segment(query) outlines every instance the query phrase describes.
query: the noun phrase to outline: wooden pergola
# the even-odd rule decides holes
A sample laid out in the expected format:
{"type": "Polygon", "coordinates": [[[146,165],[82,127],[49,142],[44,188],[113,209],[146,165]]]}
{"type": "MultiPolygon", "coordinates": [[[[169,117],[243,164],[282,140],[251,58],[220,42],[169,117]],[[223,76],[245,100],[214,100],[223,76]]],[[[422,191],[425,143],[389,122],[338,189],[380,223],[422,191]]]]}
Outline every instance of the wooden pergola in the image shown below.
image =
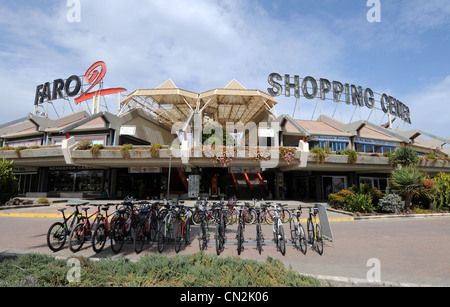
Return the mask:
{"type": "Polygon", "coordinates": [[[162,124],[168,127],[172,127],[176,122],[186,122],[189,118],[192,112],[202,115],[204,122],[215,121],[225,126],[227,122],[246,124],[253,121],[258,121],[262,114],[277,117],[275,110],[277,102],[272,96],[259,90],[251,90],[244,88],[238,81],[232,80],[224,89],[215,89],[199,94],[178,88],[170,79],[155,89],[145,89],[137,90],[127,96],[122,103],[122,108],[119,115],[128,111],[134,108],[140,108],[157,119],[162,124]]]}

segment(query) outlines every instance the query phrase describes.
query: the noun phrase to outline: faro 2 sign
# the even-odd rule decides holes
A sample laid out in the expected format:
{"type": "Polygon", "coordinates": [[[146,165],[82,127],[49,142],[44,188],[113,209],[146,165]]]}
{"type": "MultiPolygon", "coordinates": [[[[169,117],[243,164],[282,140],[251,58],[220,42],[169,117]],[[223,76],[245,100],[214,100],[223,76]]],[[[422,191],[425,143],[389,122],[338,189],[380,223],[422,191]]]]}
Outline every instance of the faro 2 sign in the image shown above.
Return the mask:
{"type": "Polygon", "coordinates": [[[120,88],[100,89],[95,91],[91,91],[96,85],[100,83],[106,74],[106,65],[103,61],[98,61],[91,66],[86,72],[84,76],[85,81],[91,86],[79,96],[82,86],[82,79],[76,75],[70,76],[67,80],[59,79],[54,80],[52,84],[49,82],[37,86],[34,105],[38,105],[43,103],[46,101],[51,101],[68,97],[78,97],[74,99],[75,104],[94,98],[93,97],[113,94],[125,91],[127,90],[124,88],[120,88]]]}
{"type": "MultiPolygon", "coordinates": [[[[375,103],[374,92],[369,88],[364,89],[360,86],[346,84],[336,81],[331,82],[322,78],[318,81],[314,78],[310,76],[305,77],[300,83],[300,77],[295,75],[291,84],[291,76],[286,73],[283,84],[276,81],[283,81],[283,77],[277,73],[273,73],[268,76],[268,81],[272,88],[268,88],[268,93],[275,97],[283,94],[287,97],[291,97],[291,89],[293,89],[296,98],[300,98],[301,94],[304,98],[311,99],[319,98],[322,100],[326,100],[326,94],[333,92],[333,101],[337,103],[343,101],[350,106],[350,104],[371,109],[375,108],[375,103]],[[345,99],[341,100],[343,94],[345,99]]],[[[381,109],[386,113],[396,116],[411,125],[410,111],[408,107],[395,98],[386,94],[382,94],[380,98],[381,109]]]]}

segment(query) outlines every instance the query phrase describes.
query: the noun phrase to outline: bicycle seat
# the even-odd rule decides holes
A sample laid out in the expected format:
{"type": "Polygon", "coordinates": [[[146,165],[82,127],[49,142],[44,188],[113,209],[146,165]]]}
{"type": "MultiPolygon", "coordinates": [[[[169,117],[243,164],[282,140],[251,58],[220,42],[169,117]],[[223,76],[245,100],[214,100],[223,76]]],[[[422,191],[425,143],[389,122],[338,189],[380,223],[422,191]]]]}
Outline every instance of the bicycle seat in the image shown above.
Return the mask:
{"type": "Polygon", "coordinates": [[[60,208],[62,209],[58,209],[58,211],[63,212],[68,208],[60,208]]]}

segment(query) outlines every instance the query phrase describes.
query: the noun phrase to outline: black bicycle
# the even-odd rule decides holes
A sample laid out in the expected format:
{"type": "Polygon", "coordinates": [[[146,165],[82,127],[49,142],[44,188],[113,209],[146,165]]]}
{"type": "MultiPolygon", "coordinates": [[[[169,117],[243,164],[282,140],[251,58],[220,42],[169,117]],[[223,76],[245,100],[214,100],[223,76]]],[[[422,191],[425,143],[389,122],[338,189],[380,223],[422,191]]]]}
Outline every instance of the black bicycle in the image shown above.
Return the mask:
{"type": "Polygon", "coordinates": [[[239,214],[238,219],[238,227],[236,236],[237,242],[237,250],[239,256],[243,250],[244,236],[246,220],[245,217],[245,210],[249,208],[250,204],[249,203],[245,203],[245,205],[238,205],[239,214]]]}
{"type": "Polygon", "coordinates": [[[192,221],[195,225],[194,219],[194,215],[197,219],[197,222],[200,227],[198,238],[199,244],[199,249],[202,251],[207,249],[209,238],[209,228],[206,213],[206,208],[200,203],[202,202],[197,202],[195,205],[195,211],[193,216],[192,217],[192,221]]]}
{"type": "Polygon", "coordinates": [[[61,250],[64,246],[67,238],[70,234],[75,225],[81,222],[84,218],[79,209],[80,206],[88,205],[88,201],[87,203],[75,204],[66,205],[70,207],[75,207],[75,209],[66,219],[65,212],[66,208],[57,209],[63,214],[63,222],[57,222],[51,225],[47,233],[47,244],[50,249],[55,252],[61,250]],[[70,220],[70,226],[67,225],[70,220]]]}
{"type": "Polygon", "coordinates": [[[225,243],[226,241],[226,220],[224,212],[223,213],[224,208],[222,203],[220,204],[216,204],[213,208],[213,209],[216,213],[216,227],[215,231],[216,251],[217,255],[219,255],[223,252],[225,243]]]}
{"type": "Polygon", "coordinates": [[[255,207],[256,217],[256,235],[257,249],[260,255],[262,252],[262,247],[264,243],[264,238],[262,230],[261,222],[262,218],[262,212],[266,211],[267,205],[268,204],[261,204],[260,207],[255,207]]]}

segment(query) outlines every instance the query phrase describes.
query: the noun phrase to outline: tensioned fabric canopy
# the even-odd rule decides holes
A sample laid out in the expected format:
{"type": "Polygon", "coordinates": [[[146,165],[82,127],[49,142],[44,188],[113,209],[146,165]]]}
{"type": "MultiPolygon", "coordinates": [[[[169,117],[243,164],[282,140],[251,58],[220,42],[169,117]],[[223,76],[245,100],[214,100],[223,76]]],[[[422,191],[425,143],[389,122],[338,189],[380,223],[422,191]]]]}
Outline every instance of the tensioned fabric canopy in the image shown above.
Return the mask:
{"type": "Polygon", "coordinates": [[[244,125],[249,122],[254,121],[264,112],[268,112],[276,117],[275,108],[277,102],[273,97],[268,94],[258,90],[251,90],[244,88],[237,80],[232,80],[225,88],[212,90],[199,94],[189,91],[177,88],[172,80],[168,80],[156,89],[145,89],[137,90],[130,94],[123,100],[121,114],[133,108],[141,108],[149,114],[153,116],[165,126],[170,127],[177,122],[186,122],[191,112],[202,114],[205,121],[215,121],[223,125],[229,122],[237,123],[241,121],[244,125]]]}

